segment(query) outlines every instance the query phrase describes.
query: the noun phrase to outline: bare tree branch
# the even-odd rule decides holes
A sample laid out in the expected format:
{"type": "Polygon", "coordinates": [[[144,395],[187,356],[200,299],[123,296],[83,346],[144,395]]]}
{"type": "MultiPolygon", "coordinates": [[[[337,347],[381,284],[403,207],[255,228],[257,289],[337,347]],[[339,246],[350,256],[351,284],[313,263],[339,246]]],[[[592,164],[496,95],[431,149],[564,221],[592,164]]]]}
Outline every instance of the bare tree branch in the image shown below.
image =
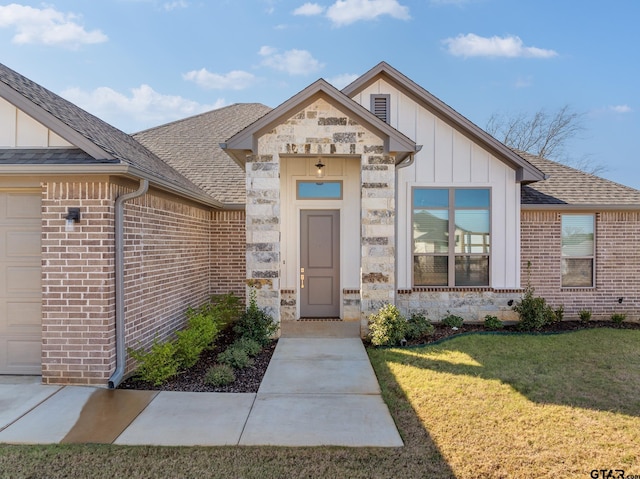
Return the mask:
{"type": "Polygon", "coordinates": [[[507,115],[498,113],[493,113],[487,122],[486,131],[510,147],[565,164],[592,174],[600,174],[606,171],[606,166],[598,164],[587,158],[575,159],[566,151],[567,143],[578,136],[585,128],[583,123],[584,113],[574,112],[569,105],[565,105],[553,113],[541,109],[532,114],[520,113],[507,115]]]}

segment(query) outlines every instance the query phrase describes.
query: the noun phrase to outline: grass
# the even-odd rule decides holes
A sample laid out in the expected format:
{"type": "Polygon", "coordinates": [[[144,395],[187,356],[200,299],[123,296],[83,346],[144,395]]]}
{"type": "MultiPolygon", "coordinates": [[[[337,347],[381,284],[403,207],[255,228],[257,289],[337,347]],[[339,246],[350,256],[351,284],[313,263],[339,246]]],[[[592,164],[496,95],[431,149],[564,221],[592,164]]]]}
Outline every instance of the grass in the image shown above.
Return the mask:
{"type": "Polygon", "coordinates": [[[87,445],[23,446],[0,445],[0,478],[60,478],[64,477],[123,478],[175,477],[271,478],[347,477],[352,478],[408,478],[589,477],[592,469],[624,469],[627,475],[640,472],[640,331],[599,329],[552,336],[503,336],[471,335],[423,348],[370,350],[370,358],[381,384],[382,391],[405,442],[405,447],[396,449],[358,448],[300,448],[254,447],[178,448],[87,445]]]}

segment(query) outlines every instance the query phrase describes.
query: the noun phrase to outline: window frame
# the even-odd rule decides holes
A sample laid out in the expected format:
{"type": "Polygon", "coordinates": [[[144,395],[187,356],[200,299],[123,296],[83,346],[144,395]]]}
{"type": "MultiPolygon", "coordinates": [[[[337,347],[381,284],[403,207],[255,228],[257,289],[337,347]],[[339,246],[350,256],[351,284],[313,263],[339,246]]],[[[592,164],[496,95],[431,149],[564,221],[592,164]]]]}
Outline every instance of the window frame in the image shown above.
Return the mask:
{"type": "Polygon", "coordinates": [[[414,186],[411,190],[411,213],[409,245],[410,244],[411,283],[414,288],[426,287],[431,288],[475,288],[491,286],[492,246],[492,202],[493,192],[491,186],[466,186],[460,187],[454,186],[450,187],[442,186],[414,186]],[[415,205],[415,193],[420,190],[446,190],[448,194],[448,208],[437,207],[433,208],[426,207],[422,209],[439,209],[448,212],[448,253],[415,253],[415,241],[414,220],[415,210],[420,208],[415,205]],[[488,252],[476,253],[456,252],[456,229],[455,214],[456,210],[470,210],[487,211],[489,216],[488,221],[488,252]],[[422,257],[447,257],[447,285],[422,285],[416,284],[415,271],[415,258],[422,257]],[[457,285],[455,271],[457,257],[488,257],[487,284],[477,285],[457,285]],[[455,192],[463,190],[480,190],[487,191],[489,196],[487,206],[477,207],[462,206],[456,209],[455,200],[455,192]]]}
{"type": "Polygon", "coordinates": [[[296,200],[303,201],[316,200],[339,201],[343,199],[344,193],[344,186],[342,180],[323,180],[296,180],[295,186],[296,196],[296,200]],[[306,197],[300,196],[300,184],[309,184],[314,183],[320,185],[327,184],[327,183],[339,185],[340,193],[339,197],[335,196],[319,196],[311,197],[313,196],[306,197]]]}
{"type": "Polygon", "coordinates": [[[574,289],[578,288],[583,289],[595,289],[596,285],[596,261],[597,239],[597,215],[594,213],[582,213],[577,212],[573,213],[560,213],[560,248],[561,252],[560,257],[560,280],[561,288],[566,289],[574,289]],[[592,232],[593,236],[592,245],[592,250],[591,255],[581,256],[573,256],[565,255],[562,249],[562,245],[564,238],[564,217],[590,217],[592,220],[592,232]],[[574,259],[582,260],[587,259],[591,260],[591,285],[565,285],[563,279],[563,264],[565,260],[569,260],[574,259]]]}

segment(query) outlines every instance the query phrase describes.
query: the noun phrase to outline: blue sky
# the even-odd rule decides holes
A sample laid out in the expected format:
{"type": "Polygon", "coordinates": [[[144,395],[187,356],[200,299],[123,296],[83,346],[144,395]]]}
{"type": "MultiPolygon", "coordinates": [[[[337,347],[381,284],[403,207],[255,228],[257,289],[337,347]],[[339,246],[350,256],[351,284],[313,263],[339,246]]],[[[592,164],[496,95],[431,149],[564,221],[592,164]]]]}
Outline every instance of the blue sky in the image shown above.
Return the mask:
{"type": "Polygon", "coordinates": [[[608,168],[601,176],[640,189],[640,56],[637,49],[640,44],[640,2],[633,0],[594,1],[548,0],[216,0],[53,0],[46,2],[31,1],[0,4],[0,62],[70,100],[126,132],[133,132],[236,102],[257,102],[275,107],[317,79],[324,78],[341,88],[383,59],[484,129],[492,113],[514,114],[534,112],[542,108],[552,112],[566,105],[583,115],[585,130],[569,144],[571,156],[578,159],[585,157],[608,168]]]}

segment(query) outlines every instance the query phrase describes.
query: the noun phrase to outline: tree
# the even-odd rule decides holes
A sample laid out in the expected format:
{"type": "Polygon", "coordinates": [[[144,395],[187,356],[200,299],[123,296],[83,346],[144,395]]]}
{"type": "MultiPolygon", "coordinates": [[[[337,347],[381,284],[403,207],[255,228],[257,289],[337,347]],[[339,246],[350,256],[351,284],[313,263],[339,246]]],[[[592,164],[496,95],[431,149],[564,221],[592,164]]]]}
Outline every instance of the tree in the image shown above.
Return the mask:
{"type": "Polygon", "coordinates": [[[566,150],[568,141],[574,138],[584,130],[584,113],[575,112],[569,105],[565,105],[553,113],[541,108],[533,114],[523,113],[507,115],[499,113],[492,114],[487,123],[486,131],[509,147],[552,160],[563,163],[591,174],[598,174],[606,171],[606,166],[599,164],[595,164],[589,157],[573,158],[566,150]]]}

